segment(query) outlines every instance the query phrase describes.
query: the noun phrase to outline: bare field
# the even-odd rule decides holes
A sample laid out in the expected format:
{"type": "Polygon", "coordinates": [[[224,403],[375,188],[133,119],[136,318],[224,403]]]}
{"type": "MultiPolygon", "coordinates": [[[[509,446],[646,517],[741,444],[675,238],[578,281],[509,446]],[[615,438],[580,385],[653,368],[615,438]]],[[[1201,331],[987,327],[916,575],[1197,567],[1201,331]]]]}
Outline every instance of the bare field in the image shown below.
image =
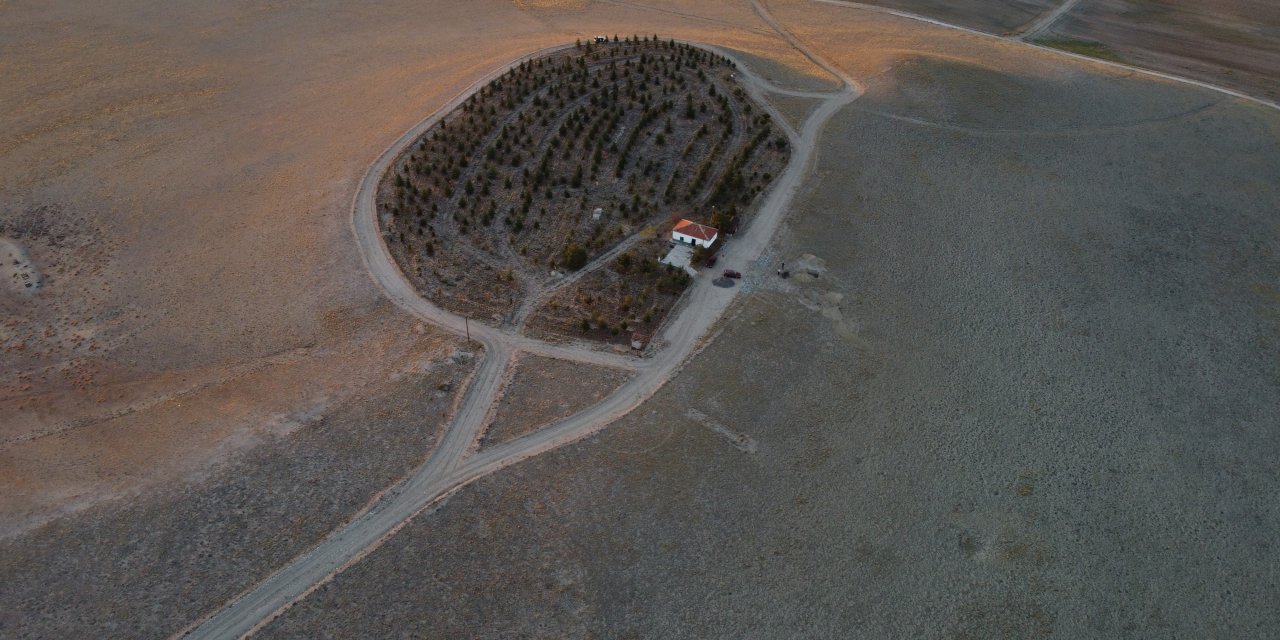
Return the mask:
{"type": "Polygon", "coordinates": [[[70,2],[7,6],[0,21],[0,52],[6,61],[0,133],[0,232],[30,259],[23,272],[40,274],[39,292],[0,295],[0,406],[4,419],[4,528],[38,520],[192,472],[238,449],[269,415],[310,411],[309,397],[339,398],[384,380],[398,365],[380,361],[383,351],[349,339],[356,332],[376,344],[392,344],[413,327],[369,310],[382,304],[363,267],[350,231],[350,207],[357,180],[386,144],[492,69],[530,51],[630,25],[632,29],[744,50],[813,72],[812,67],[741,5],[703,5],[697,18],[670,11],[591,2],[587,11],[507,3],[397,2],[314,11],[297,6],[244,7],[184,1],[159,7],[134,0],[87,4],[70,2]]]}
{"type": "Polygon", "coordinates": [[[777,94],[770,94],[769,100],[779,111],[787,123],[794,129],[798,129],[806,118],[811,114],[818,103],[816,99],[781,95],[777,94]]]}
{"type": "Polygon", "coordinates": [[[1054,8],[1059,0],[867,0],[866,4],[918,14],[949,23],[995,34],[1011,32],[1032,21],[1041,14],[1054,8]]]}
{"type": "Polygon", "coordinates": [[[490,446],[511,440],[573,414],[599,401],[630,378],[625,372],[542,357],[526,355],[520,358],[502,395],[490,425],[485,430],[481,446],[490,446]]]}
{"type": "Polygon", "coordinates": [[[454,354],[454,358],[432,357],[352,400],[330,404],[321,402],[312,412],[276,416],[241,446],[248,452],[217,462],[197,476],[136,496],[104,503],[0,543],[0,635],[7,637],[151,638],[168,636],[257,581],[261,576],[311,546],[424,459],[438,440],[455,395],[472,366],[472,359],[454,354]]]}
{"type": "MultiPolygon", "coordinates": [[[[1197,0],[1190,2],[1170,2],[1166,0],[1084,0],[1055,21],[1042,37],[1033,40],[1038,44],[1212,83],[1275,102],[1280,99],[1280,52],[1280,8],[1265,0],[1197,0]]],[[[1013,35],[1061,3],[1056,1],[956,0],[870,0],[867,4],[914,13],[937,20],[998,35],[1013,35]]]]}
{"type": "Polygon", "coordinates": [[[1232,88],[1273,101],[1280,100],[1280,8],[1274,3],[1257,0],[1204,0],[1174,3],[1155,0],[1085,0],[1055,25],[1052,31],[1059,36],[1103,43],[1130,64],[1172,73],[1232,88]]]}
{"type": "MultiPolygon", "coordinates": [[[[1275,459],[1280,387],[1280,121],[1272,110],[971,34],[804,0],[769,0],[773,16],[864,84],[867,93],[828,124],[812,173],[770,255],[745,270],[741,297],[710,344],[651,400],[603,433],[475,481],[274,621],[261,636],[596,637],[1126,637],[1263,637],[1280,625],[1275,459]],[[813,266],[785,281],[771,275],[779,260],[813,266]]],[[[359,178],[387,144],[486,73],[530,51],[625,28],[747,53],[752,69],[793,89],[823,88],[824,76],[740,1],[397,1],[329,7],[112,0],[6,5],[0,23],[5,82],[0,94],[0,251],[41,285],[0,296],[0,637],[166,637],[279,568],[429,456],[470,365],[454,338],[417,324],[380,297],[351,238],[350,207],[359,178]]],[[[543,396],[572,384],[571,373],[544,362],[516,375],[493,435],[508,438],[567,409],[543,396]]],[[[974,20],[1004,30],[1039,3],[1013,2],[974,20]]],[[[1209,32],[1200,9],[1160,36],[1209,32]]],[[[584,398],[607,393],[608,377],[594,372],[584,398]]],[[[1268,35],[1230,49],[1233,65],[1268,35]]],[[[794,123],[805,105],[780,99],[794,123]]]]}
{"type": "Polygon", "coordinates": [[[264,638],[416,633],[425,637],[777,637],[1075,637],[1258,636],[1276,627],[1277,552],[1269,542],[1279,522],[1273,429],[1280,392],[1279,226],[1272,213],[1280,199],[1280,121],[1274,113],[1197,90],[1089,74],[1000,73],[955,61],[916,58],[835,118],[815,172],[768,264],[813,253],[818,275],[779,281],[765,263],[746,271],[755,292],[742,300],[721,335],[650,402],[602,434],[478,481],[265,629],[264,638]],[[1009,97],[1003,112],[982,108],[993,82],[1009,97]],[[1108,106],[1103,127],[1082,126],[1100,99],[1108,106]],[[759,443],[752,454],[724,434],[741,433],[759,443]],[[925,93],[941,105],[942,113],[921,112],[925,93]]]}

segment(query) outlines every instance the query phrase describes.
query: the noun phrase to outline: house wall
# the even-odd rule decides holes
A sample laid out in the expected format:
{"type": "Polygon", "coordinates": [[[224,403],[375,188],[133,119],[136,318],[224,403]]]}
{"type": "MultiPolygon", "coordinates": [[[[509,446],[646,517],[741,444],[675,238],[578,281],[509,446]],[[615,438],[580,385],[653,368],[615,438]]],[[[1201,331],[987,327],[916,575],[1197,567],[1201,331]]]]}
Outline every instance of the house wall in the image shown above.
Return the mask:
{"type": "Polygon", "coordinates": [[[714,241],[705,241],[677,232],[673,232],[673,240],[683,244],[687,244],[709,248],[714,241]]]}

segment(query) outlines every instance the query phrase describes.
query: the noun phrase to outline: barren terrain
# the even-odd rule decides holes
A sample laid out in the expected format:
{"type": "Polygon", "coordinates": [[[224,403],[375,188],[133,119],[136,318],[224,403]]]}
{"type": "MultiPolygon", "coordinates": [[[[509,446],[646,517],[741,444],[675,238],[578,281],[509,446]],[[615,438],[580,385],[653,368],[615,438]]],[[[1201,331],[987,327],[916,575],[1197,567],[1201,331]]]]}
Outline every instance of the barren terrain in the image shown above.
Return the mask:
{"type": "Polygon", "coordinates": [[[1280,40],[1276,36],[1280,23],[1280,7],[1274,3],[1256,0],[1203,0],[1191,3],[1144,0],[1084,0],[1076,9],[1055,24],[1052,32],[1063,37],[1103,43],[1129,64],[1167,71],[1240,90],[1275,102],[1280,100],[1280,40]]]}
{"type": "Polygon", "coordinates": [[[863,4],[916,13],[949,23],[996,34],[1011,32],[1035,20],[1037,16],[1054,8],[1062,0],[871,0],[863,4]]]}
{"type": "Polygon", "coordinates": [[[1060,0],[1011,3],[1005,0],[870,0],[864,3],[842,0],[819,0],[830,5],[842,5],[856,11],[860,7],[877,6],[988,33],[1022,39],[1056,49],[1168,73],[1237,90],[1274,103],[1280,98],[1280,64],[1280,8],[1265,0],[1196,0],[1189,2],[1170,2],[1166,0],[1060,0]]]}
{"type": "Polygon", "coordinates": [[[485,428],[482,445],[489,446],[500,444],[572,415],[601,400],[628,379],[629,375],[622,371],[534,356],[524,356],[515,362],[490,424],[485,428]]]}
{"type": "Polygon", "coordinates": [[[420,629],[434,637],[778,637],[1116,637],[1264,635],[1275,626],[1276,560],[1270,533],[1280,522],[1272,464],[1280,368],[1278,306],[1280,228],[1271,212],[1280,190],[1262,177],[1280,169],[1280,117],[1200,90],[1107,76],[1000,73],[952,60],[918,56],[874,85],[832,122],[814,175],[771,258],[747,271],[755,292],[742,298],[724,332],[650,403],[602,434],[479,481],[266,628],[264,637],[293,638],[420,629]],[[778,280],[768,266],[804,256],[817,274],[778,280]],[[1110,106],[1096,127],[1081,126],[1098,99],[1110,106]],[[997,87],[1010,107],[999,113],[981,107],[997,87]],[[753,454],[727,432],[759,442],[753,454]]]}
{"type": "Polygon", "coordinates": [[[718,7],[705,21],[631,6],[598,6],[590,18],[496,1],[475,5],[401,3],[313,12],[290,6],[257,7],[181,2],[159,8],[131,0],[86,5],[70,3],[6,6],[0,30],[6,64],[4,136],[0,143],[0,232],[24,253],[43,284],[35,295],[0,295],[0,408],[5,428],[2,518],[8,535],[50,517],[179,478],[234,453],[278,413],[309,411],[308,397],[344,398],[370,382],[385,380],[399,365],[351,337],[353,332],[385,344],[414,335],[414,322],[389,318],[367,276],[350,234],[350,204],[358,178],[385,144],[495,66],[540,48],[572,42],[624,22],[680,38],[707,39],[800,69],[800,78],[815,74],[809,62],[760,25],[748,8],[718,7]],[[502,37],[475,38],[476,32],[501,28],[502,37]],[[423,39],[423,25],[433,25],[441,33],[423,39]]]}
{"type": "MultiPolygon", "coordinates": [[[[7,5],[0,14],[0,177],[0,439],[0,635],[17,637],[324,636],[525,637],[849,637],[1262,637],[1278,626],[1276,439],[1280,368],[1280,116],[1262,104],[1030,46],[837,2],[648,0],[393,2],[345,6],[114,0],[7,5]],[[402,279],[361,202],[425,118],[522,55],[620,29],[706,45],[739,60],[750,99],[770,105],[795,152],[775,188],[758,194],[761,220],[725,248],[745,278],[724,289],[698,277],[647,360],[472,323],[434,307],[402,279]],[[591,377],[580,403],[561,409],[540,396],[574,384],[569,373],[591,377]]],[[[1126,61],[1168,69],[1169,41],[1188,38],[1188,74],[1232,71],[1251,94],[1271,80],[1266,56],[1245,74],[1241,59],[1274,48],[1270,14],[1214,6],[1156,10],[1136,31],[1105,4],[1082,0],[1040,35],[1103,40],[1126,61]]],[[[928,4],[968,27],[1016,33],[1058,4],[928,4]]],[[[546,301],[608,287],[621,265],[610,256],[546,301]]],[[[533,307],[517,308],[514,326],[542,327],[533,307]]],[[[604,340],[627,317],[601,314],[604,340]]]]}
{"type": "Polygon", "coordinates": [[[219,457],[224,460],[165,488],[90,507],[73,517],[58,520],[28,535],[0,542],[0,573],[5,579],[0,594],[0,636],[121,638],[164,637],[178,632],[187,622],[253,584],[261,574],[297,555],[350,517],[424,459],[438,440],[452,407],[455,390],[464,384],[474,359],[464,352],[419,351],[395,377],[350,399],[314,398],[311,411],[277,415],[236,446],[248,454],[219,457]]]}

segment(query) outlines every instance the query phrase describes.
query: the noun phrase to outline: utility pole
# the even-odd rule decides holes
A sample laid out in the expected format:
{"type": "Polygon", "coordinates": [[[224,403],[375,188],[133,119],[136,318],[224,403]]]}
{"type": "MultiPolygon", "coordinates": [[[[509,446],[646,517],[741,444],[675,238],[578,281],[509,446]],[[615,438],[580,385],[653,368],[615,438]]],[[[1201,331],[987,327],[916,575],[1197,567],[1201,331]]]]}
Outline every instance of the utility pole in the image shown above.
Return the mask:
{"type": "Polygon", "coordinates": [[[464,317],[464,324],[466,332],[466,341],[469,346],[471,341],[469,335],[469,317],[464,317]]]}

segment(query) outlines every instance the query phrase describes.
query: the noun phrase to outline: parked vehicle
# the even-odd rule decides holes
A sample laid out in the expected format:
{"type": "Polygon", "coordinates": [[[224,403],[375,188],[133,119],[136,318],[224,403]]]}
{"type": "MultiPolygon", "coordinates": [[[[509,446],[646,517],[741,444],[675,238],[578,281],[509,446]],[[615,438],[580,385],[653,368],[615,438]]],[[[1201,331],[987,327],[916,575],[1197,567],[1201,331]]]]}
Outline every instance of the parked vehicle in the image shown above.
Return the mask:
{"type": "Polygon", "coordinates": [[[714,254],[705,258],[704,263],[706,267],[712,267],[716,264],[717,258],[714,254]]]}
{"type": "Polygon", "coordinates": [[[723,270],[723,276],[728,278],[739,279],[743,276],[741,273],[737,271],[729,269],[723,270]]]}
{"type": "Polygon", "coordinates": [[[594,37],[594,42],[598,44],[603,44],[609,42],[609,38],[605,36],[598,36],[600,35],[594,37]]]}

